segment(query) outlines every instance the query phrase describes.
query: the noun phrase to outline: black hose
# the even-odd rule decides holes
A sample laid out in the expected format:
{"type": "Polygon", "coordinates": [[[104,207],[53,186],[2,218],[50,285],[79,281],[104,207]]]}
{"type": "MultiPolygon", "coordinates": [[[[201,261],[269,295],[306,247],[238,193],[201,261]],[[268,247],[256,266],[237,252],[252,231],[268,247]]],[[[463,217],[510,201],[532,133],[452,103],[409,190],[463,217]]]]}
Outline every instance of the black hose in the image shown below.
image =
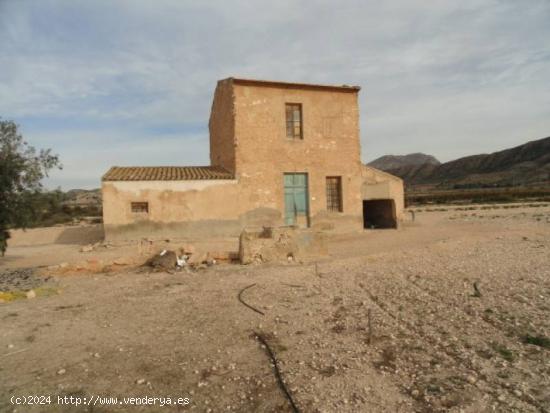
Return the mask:
{"type": "Polygon", "coordinates": [[[300,413],[300,411],[296,405],[290,393],[283,380],[279,369],[277,360],[274,353],[263,336],[261,334],[254,332],[255,336],[260,342],[262,344],[266,347],[268,354],[271,360],[274,367],[275,373],[279,386],[288,400],[292,408],[293,413],[300,413]]]}
{"type": "Polygon", "coordinates": [[[244,305],[254,311],[262,315],[266,315],[263,312],[248,304],[242,299],[242,295],[246,290],[255,286],[256,284],[254,283],[244,288],[239,292],[238,296],[238,300],[244,305]]]}

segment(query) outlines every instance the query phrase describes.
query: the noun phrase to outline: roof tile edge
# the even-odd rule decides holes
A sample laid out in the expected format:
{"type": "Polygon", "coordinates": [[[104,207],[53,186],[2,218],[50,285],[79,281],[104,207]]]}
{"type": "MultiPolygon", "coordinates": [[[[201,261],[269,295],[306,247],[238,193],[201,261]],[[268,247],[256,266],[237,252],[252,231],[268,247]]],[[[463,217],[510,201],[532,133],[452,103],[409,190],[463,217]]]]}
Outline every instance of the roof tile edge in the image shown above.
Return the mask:
{"type": "Polygon", "coordinates": [[[268,80],[251,79],[245,78],[230,77],[222,80],[226,80],[238,85],[247,85],[269,87],[296,89],[323,90],[351,93],[356,93],[361,90],[361,86],[339,85],[334,85],[314,84],[295,82],[276,81],[268,80]]]}
{"type": "Polygon", "coordinates": [[[110,182],[153,181],[179,181],[202,180],[234,180],[236,179],[235,175],[220,167],[214,166],[148,166],[144,167],[136,166],[125,166],[127,167],[112,166],[102,177],[100,182],[110,182]],[[185,178],[174,178],[171,176],[166,176],[161,179],[154,179],[148,178],[140,179],[136,179],[130,176],[120,177],[113,177],[112,175],[121,170],[140,169],[169,169],[171,168],[179,168],[192,170],[193,169],[210,169],[215,174],[211,176],[196,175],[192,178],[189,177],[185,178]]]}

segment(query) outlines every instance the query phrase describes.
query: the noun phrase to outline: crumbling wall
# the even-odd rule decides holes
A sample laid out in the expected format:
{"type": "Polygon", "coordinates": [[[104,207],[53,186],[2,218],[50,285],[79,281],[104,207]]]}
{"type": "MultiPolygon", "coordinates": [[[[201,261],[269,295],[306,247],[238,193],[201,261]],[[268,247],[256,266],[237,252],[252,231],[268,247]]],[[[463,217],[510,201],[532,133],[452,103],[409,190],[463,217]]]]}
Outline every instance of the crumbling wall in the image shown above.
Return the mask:
{"type": "Polygon", "coordinates": [[[326,237],[322,232],[310,229],[302,229],[295,227],[265,227],[260,229],[246,229],[242,231],[239,240],[239,258],[242,264],[247,264],[263,262],[300,260],[314,256],[325,255],[328,253],[326,237]]]}
{"type": "Polygon", "coordinates": [[[155,239],[164,237],[175,238],[195,238],[225,236],[238,236],[243,228],[248,225],[282,225],[282,218],[280,212],[269,208],[256,207],[247,202],[247,197],[242,194],[240,187],[235,180],[201,180],[197,181],[116,181],[104,182],[102,186],[103,198],[103,215],[105,236],[106,240],[121,240],[147,238],[155,239]],[[132,213],[131,202],[148,202],[148,212],[141,214],[132,213]]]}

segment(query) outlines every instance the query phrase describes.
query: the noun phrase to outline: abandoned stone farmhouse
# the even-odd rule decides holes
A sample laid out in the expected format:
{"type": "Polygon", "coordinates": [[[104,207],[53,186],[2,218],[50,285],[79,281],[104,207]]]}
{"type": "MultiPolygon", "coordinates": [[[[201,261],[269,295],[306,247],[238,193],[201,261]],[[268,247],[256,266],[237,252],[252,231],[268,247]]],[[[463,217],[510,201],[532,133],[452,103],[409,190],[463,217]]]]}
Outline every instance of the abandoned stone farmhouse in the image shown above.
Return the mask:
{"type": "Polygon", "coordinates": [[[102,178],[104,226],[106,239],[117,240],[158,237],[180,237],[235,236],[248,227],[297,225],[327,231],[352,231],[367,228],[396,227],[402,217],[404,204],[403,182],[398,178],[362,164],[360,142],[358,96],[360,86],[336,86],[229,78],[218,82],[214,96],[209,123],[211,166],[112,167],[102,178]]]}

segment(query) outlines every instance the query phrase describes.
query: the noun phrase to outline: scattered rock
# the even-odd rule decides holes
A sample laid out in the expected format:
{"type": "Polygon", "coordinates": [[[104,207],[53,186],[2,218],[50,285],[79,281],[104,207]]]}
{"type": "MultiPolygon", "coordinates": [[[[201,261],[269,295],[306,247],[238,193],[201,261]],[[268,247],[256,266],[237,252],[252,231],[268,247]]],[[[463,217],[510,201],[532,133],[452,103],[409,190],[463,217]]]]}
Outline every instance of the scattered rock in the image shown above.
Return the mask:
{"type": "Polygon", "coordinates": [[[119,257],[113,261],[113,264],[118,265],[130,265],[133,263],[131,258],[129,257],[119,257]]]}
{"type": "Polygon", "coordinates": [[[137,380],[136,379],[136,384],[141,385],[145,384],[146,382],[146,380],[142,378],[141,378],[137,380]]]}
{"type": "Polygon", "coordinates": [[[63,369],[58,370],[57,373],[59,375],[64,375],[66,372],[66,370],[62,368],[63,369]]]}
{"type": "Polygon", "coordinates": [[[466,378],[467,382],[471,384],[475,384],[477,381],[477,380],[474,376],[470,375],[469,374],[466,378]]]}
{"type": "Polygon", "coordinates": [[[36,292],[34,290],[30,290],[26,292],[26,295],[27,299],[32,299],[36,298],[36,292]]]}
{"type": "Polygon", "coordinates": [[[92,245],[88,245],[84,246],[79,250],[84,253],[91,252],[94,250],[94,246],[92,245]]]}
{"type": "Polygon", "coordinates": [[[191,255],[187,261],[189,265],[196,266],[194,265],[199,265],[205,263],[208,258],[208,254],[199,252],[196,252],[191,255]]]}
{"type": "Polygon", "coordinates": [[[235,259],[236,257],[238,260],[238,253],[234,252],[226,251],[214,251],[209,253],[209,257],[216,261],[231,261],[235,259]]]}
{"type": "Polygon", "coordinates": [[[188,255],[190,255],[195,253],[196,252],[196,248],[193,245],[189,244],[183,244],[181,248],[182,256],[183,254],[188,255]]]}

